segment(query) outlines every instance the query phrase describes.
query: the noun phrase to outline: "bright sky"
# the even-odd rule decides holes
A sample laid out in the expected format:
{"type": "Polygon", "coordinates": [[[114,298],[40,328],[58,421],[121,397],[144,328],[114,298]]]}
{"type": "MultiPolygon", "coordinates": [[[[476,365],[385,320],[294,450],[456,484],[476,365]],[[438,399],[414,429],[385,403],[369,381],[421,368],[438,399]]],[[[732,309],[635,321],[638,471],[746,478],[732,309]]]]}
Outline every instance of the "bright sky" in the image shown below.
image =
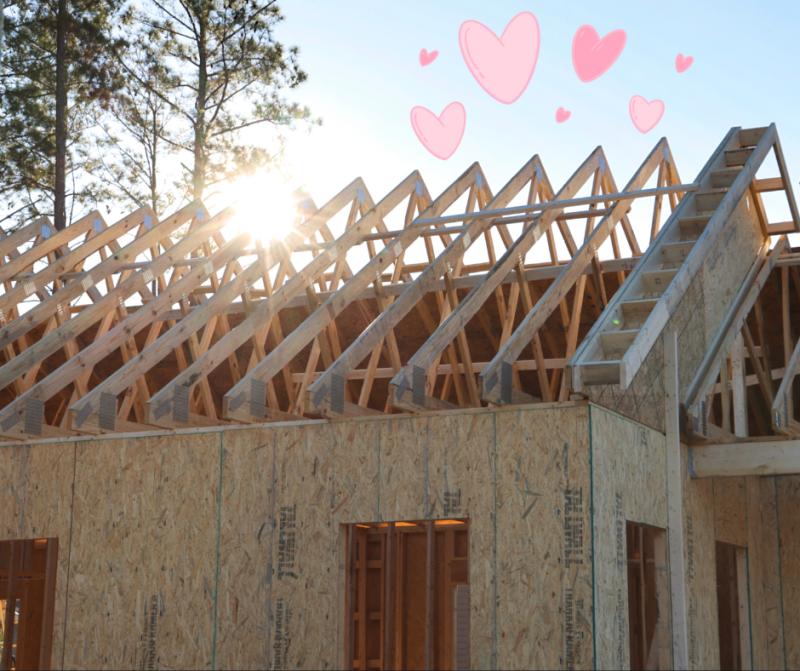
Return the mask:
{"type": "MultiPolygon", "coordinates": [[[[574,1],[570,2],[466,1],[443,3],[376,0],[351,1],[295,0],[281,3],[286,19],[277,32],[280,41],[301,47],[300,61],[310,79],[291,95],[324,119],[324,127],[292,137],[288,152],[294,184],[306,183],[319,206],[357,176],[362,176],[376,201],[413,170],[418,168],[434,197],[474,161],[479,160],[495,193],[534,153],[539,153],[556,190],[597,145],[602,145],[617,183],[621,189],[661,136],[667,137],[684,183],[692,180],[731,126],[754,127],[776,122],[795,188],[800,171],[800,130],[797,122],[800,3],[794,1],[768,2],[675,0],[663,3],[574,1]],[[499,35],[514,16],[523,11],[533,12],[541,29],[541,46],[536,70],[525,93],[511,106],[495,101],[481,89],[468,70],[459,49],[458,30],[464,20],[478,20],[499,35]],[[425,150],[412,131],[409,115],[413,106],[422,105],[438,115],[453,100],[466,107],[466,130],[459,148],[448,161],[439,160],[425,150]],[[626,48],[610,70],[591,83],[580,82],[573,69],[571,51],[573,34],[582,25],[591,24],[601,36],[618,28],[627,32],[626,48]],[[634,128],[627,109],[632,95],[665,101],[665,112],[659,124],[645,136],[634,128]],[[436,62],[422,68],[417,60],[421,48],[440,51],[436,62]],[[681,75],[675,71],[677,53],[694,57],[694,64],[681,75]],[[573,114],[564,124],[555,123],[555,112],[561,106],[573,114]]],[[[771,221],[786,221],[789,212],[767,198],[767,206],[771,221]]]]}

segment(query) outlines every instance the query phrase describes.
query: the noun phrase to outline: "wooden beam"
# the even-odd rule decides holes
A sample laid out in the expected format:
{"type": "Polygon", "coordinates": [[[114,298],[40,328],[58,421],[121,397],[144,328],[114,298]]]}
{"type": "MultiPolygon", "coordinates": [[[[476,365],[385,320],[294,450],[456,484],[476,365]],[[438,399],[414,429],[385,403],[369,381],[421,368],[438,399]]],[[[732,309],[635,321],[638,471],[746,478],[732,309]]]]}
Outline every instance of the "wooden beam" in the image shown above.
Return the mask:
{"type": "Polygon", "coordinates": [[[434,629],[435,613],[435,520],[428,520],[426,524],[427,532],[426,577],[425,625],[425,671],[432,671],[435,667],[435,633],[434,629]]]}
{"type": "Polygon", "coordinates": [[[387,527],[385,573],[385,590],[383,606],[384,634],[383,667],[384,671],[391,671],[394,667],[394,606],[395,584],[395,522],[389,522],[387,527]]]}
{"type": "MultiPolygon", "coordinates": [[[[561,198],[557,197],[551,201],[519,206],[484,210],[474,215],[450,215],[427,219],[419,219],[416,223],[420,225],[444,224],[469,220],[471,221],[488,218],[497,218],[511,215],[526,214],[554,209],[561,209],[569,207],[629,199],[644,198],[672,193],[696,192],[701,186],[697,183],[693,183],[649,189],[576,198],[568,197],[561,198]]],[[[581,214],[580,218],[587,216],[586,212],[581,214]]]]}
{"type": "Polygon", "coordinates": [[[732,444],[694,445],[690,447],[690,470],[692,478],[755,476],[767,476],[796,475],[800,474],[800,439],[786,439],[782,440],[742,442],[732,444]]]}
{"type": "Polygon", "coordinates": [[[678,360],[677,333],[673,331],[664,335],[664,381],[666,436],[667,485],[668,501],[668,524],[672,605],[672,615],[673,661],[675,669],[689,670],[684,548],[683,471],[681,460],[680,427],[680,404],[678,378],[678,360]]]}

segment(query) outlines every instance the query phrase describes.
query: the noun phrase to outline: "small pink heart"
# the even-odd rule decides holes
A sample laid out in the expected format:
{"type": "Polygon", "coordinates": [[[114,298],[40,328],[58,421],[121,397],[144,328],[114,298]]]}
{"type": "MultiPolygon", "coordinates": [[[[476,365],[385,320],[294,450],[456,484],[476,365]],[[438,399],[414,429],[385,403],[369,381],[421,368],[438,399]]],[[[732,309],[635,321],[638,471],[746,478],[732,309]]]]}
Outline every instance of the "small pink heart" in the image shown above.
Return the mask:
{"type": "Polygon", "coordinates": [[[540,36],[538,23],[534,15],[528,12],[521,12],[510,21],[499,39],[490,29],[476,21],[465,21],[461,26],[459,32],[459,42],[462,54],[469,70],[482,88],[495,99],[505,104],[510,104],[516,101],[526,89],[533,75],[539,54],[540,36]]]}
{"type": "Polygon", "coordinates": [[[683,54],[679,53],[676,59],[676,69],[678,73],[683,73],[692,65],[693,61],[693,57],[688,57],[684,58],[683,54]]]}
{"type": "Polygon", "coordinates": [[[557,123],[562,123],[569,119],[571,115],[571,111],[566,111],[563,107],[559,107],[556,113],[556,119],[557,123]]]}
{"type": "Polygon", "coordinates": [[[429,54],[425,48],[420,51],[419,58],[420,65],[424,67],[432,63],[437,57],[439,53],[438,51],[434,51],[429,54]]]}
{"type": "Polygon", "coordinates": [[[664,103],[660,100],[656,100],[649,102],[644,98],[638,95],[636,95],[631,98],[629,106],[630,115],[634,125],[640,132],[646,133],[653,129],[659,122],[664,112],[665,108],[664,103]]]}
{"type": "Polygon", "coordinates": [[[612,31],[600,39],[595,29],[589,25],[584,25],[577,30],[573,39],[572,56],[574,68],[577,75],[582,82],[587,83],[596,79],[606,72],[615,62],[623,51],[626,41],[626,32],[620,29],[612,31]]]}
{"type": "Polygon", "coordinates": [[[438,158],[446,161],[455,151],[459,145],[464,133],[466,117],[465,108],[460,102],[453,102],[446,107],[438,117],[429,110],[420,106],[414,107],[411,112],[411,121],[415,134],[428,151],[438,158]]]}

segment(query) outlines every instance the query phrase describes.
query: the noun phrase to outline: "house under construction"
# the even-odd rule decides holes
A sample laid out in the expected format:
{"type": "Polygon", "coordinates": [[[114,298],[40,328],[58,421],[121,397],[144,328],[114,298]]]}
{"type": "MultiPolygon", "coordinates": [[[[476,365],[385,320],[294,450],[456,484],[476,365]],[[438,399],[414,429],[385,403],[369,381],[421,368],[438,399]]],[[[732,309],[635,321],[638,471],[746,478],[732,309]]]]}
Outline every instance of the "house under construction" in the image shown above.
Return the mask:
{"type": "Polygon", "coordinates": [[[212,215],[197,201],[161,221],[147,206],[110,226],[97,211],[59,232],[44,218],[0,239],[0,606],[3,629],[2,669],[65,668],[346,669],[793,669],[800,668],[800,440],[800,388],[800,255],[788,242],[800,220],[775,126],[729,130],[694,180],[681,180],[667,141],[662,138],[622,189],[598,146],[557,191],[536,154],[496,193],[477,162],[435,198],[415,171],[377,202],[359,177],[322,206],[308,192],[296,191],[296,220],[274,224],[280,240],[240,226],[232,207],[212,215]],[[783,195],[791,220],[771,222],[765,201],[783,195]]]}

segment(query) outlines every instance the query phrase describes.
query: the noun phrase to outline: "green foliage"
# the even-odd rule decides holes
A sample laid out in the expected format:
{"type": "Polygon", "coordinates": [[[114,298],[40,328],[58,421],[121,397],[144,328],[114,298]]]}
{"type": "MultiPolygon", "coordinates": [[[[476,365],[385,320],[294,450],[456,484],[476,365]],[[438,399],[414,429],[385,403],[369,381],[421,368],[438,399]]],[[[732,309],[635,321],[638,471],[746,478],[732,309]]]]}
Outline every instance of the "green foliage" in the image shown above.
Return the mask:
{"type": "MultiPolygon", "coordinates": [[[[55,151],[56,30],[57,0],[17,0],[5,9],[4,41],[0,50],[0,108],[2,115],[0,126],[0,201],[8,211],[18,207],[25,208],[17,217],[21,221],[53,212],[55,151]]],[[[125,43],[123,39],[112,36],[113,28],[127,19],[121,12],[122,0],[70,0],[67,28],[66,80],[68,100],[67,125],[68,131],[67,182],[72,185],[68,197],[71,202],[69,210],[95,204],[86,178],[97,165],[88,150],[98,108],[107,108],[122,80],[117,58],[125,43]]]]}
{"type": "MultiPolygon", "coordinates": [[[[208,188],[221,181],[248,174],[275,161],[277,152],[266,147],[250,146],[242,141],[241,131],[260,124],[288,127],[298,120],[314,123],[308,109],[286,100],[281,91],[295,88],[307,78],[298,64],[298,48],[287,49],[273,37],[274,28],[284,18],[274,0],[152,0],[136,13],[154,61],[161,64],[163,77],[158,77],[159,88],[150,89],[170,106],[175,115],[175,135],[170,141],[174,147],[191,155],[191,161],[184,162],[183,190],[186,198],[202,197],[208,188]]],[[[130,70],[141,86],[148,83],[130,70]]],[[[285,138],[277,132],[278,146],[285,138]]]]}

